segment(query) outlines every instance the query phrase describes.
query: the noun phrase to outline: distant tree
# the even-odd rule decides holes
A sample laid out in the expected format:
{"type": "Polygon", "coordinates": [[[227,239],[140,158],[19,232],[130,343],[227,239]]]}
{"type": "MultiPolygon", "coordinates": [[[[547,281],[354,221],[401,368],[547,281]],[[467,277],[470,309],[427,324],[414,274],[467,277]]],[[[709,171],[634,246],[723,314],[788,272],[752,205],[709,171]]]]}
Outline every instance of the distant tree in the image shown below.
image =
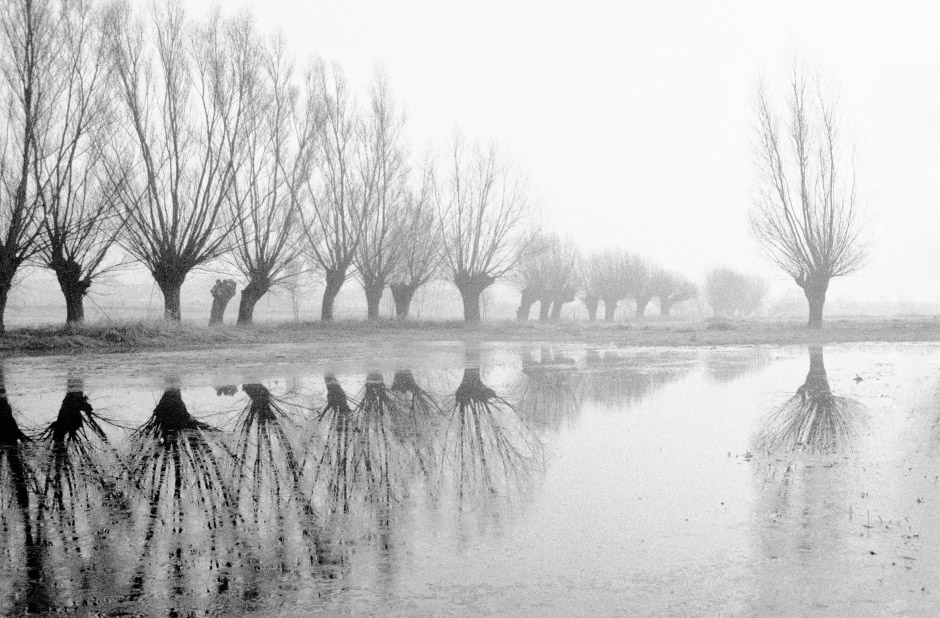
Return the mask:
{"type": "Polygon", "coordinates": [[[310,208],[303,213],[304,229],[311,261],[322,271],[325,281],[321,310],[321,320],[328,321],[333,320],[335,300],[349,275],[367,223],[372,198],[370,180],[371,176],[367,158],[363,156],[363,125],[341,68],[335,64],[330,72],[321,64],[317,73],[323,98],[324,121],[320,124],[319,151],[316,166],[307,183],[307,191],[310,208]]]}
{"type": "Polygon", "coordinates": [[[531,307],[536,302],[540,303],[539,320],[558,319],[563,305],[574,300],[577,290],[579,271],[579,253],[575,244],[569,239],[563,239],[556,234],[540,234],[529,246],[512,273],[511,280],[520,291],[522,296],[517,314],[518,319],[528,319],[531,307]]]}
{"type": "Polygon", "coordinates": [[[297,323],[300,319],[300,307],[301,299],[306,287],[304,264],[301,260],[294,260],[287,265],[285,269],[285,273],[280,286],[287,291],[290,299],[293,320],[297,323]]]}
{"type": "Polygon", "coordinates": [[[244,153],[246,121],[258,92],[253,80],[254,51],[237,20],[223,20],[217,11],[199,26],[189,23],[178,0],[153,5],[149,22],[135,17],[127,0],[110,5],[106,37],[110,48],[110,71],[116,85],[114,95],[127,122],[129,146],[118,152],[112,169],[130,180],[121,184],[120,200],[126,207],[126,230],[122,242],[126,249],[147,267],[164,296],[166,319],[180,321],[180,289],[188,273],[227,252],[237,222],[229,200],[244,153]]]}
{"type": "Polygon", "coordinates": [[[750,216],[752,234],[767,256],[795,281],[802,289],[809,305],[808,328],[821,329],[826,292],[832,278],[852,274],[863,266],[867,253],[867,245],[863,238],[863,214],[858,206],[854,165],[843,153],[843,138],[838,129],[838,120],[833,102],[824,95],[817,80],[809,80],[801,69],[793,68],[790,77],[783,121],[778,117],[767,91],[762,84],[757,93],[759,131],[755,149],[760,185],[750,216]]]}
{"type": "Polygon", "coordinates": [[[696,297],[698,293],[698,288],[691,280],[679,274],[659,269],[653,277],[653,288],[655,296],[658,300],[660,309],[660,315],[669,317],[672,307],[676,304],[696,297]]]}
{"type": "Polygon", "coordinates": [[[370,93],[370,109],[365,122],[363,156],[367,170],[365,180],[371,188],[369,192],[372,202],[364,217],[361,237],[355,254],[354,263],[366,296],[368,320],[379,318],[379,307],[385,289],[402,255],[408,248],[400,242],[395,242],[395,228],[406,214],[407,188],[406,181],[407,171],[403,132],[406,116],[397,110],[391,96],[386,76],[380,73],[376,77],[370,93]]]}
{"type": "Polygon", "coordinates": [[[650,302],[657,296],[657,289],[659,285],[659,281],[666,272],[659,266],[649,262],[645,262],[645,269],[644,276],[639,280],[634,297],[635,303],[635,316],[642,319],[645,315],[645,311],[650,302]]]}
{"type": "Polygon", "coordinates": [[[480,322],[480,295],[500,277],[511,271],[532,241],[536,226],[525,187],[521,180],[498,155],[494,146],[485,149],[478,144],[469,147],[458,133],[453,138],[439,202],[439,221],[442,229],[443,265],[462,296],[465,321],[480,322]]]}
{"type": "Polygon", "coordinates": [[[442,257],[442,241],[441,230],[436,217],[436,209],[439,197],[435,171],[430,157],[426,157],[425,162],[416,180],[414,173],[405,194],[403,210],[392,232],[393,238],[391,244],[396,247],[397,256],[389,280],[397,318],[404,319],[408,317],[412,300],[417,290],[439,275],[442,257]]]}
{"type": "Polygon", "coordinates": [[[767,282],[761,277],[754,275],[747,275],[726,267],[711,268],[706,274],[705,281],[705,298],[717,317],[745,317],[753,315],[760,309],[768,290],[767,282]]]}
{"type": "Polygon", "coordinates": [[[252,324],[255,304],[273,287],[281,284],[293,274],[291,266],[300,261],[303,251],[299,236],[301,200],[315,161],[318,126],[321,117],[316,83],[310,71],[299,81],[282,39],[276,38],[266,42],[259,40],[250,21],[241,21],[238,26],[254,51],[249,56],[258,91],[245,120],[243,131],[246,141],[246,157],[237,174],[231,191],[236,217],[232,261],[247,281],[241,292],[237,325],[252,324]]]}
{"type": "MultiPolygon", "coordinates": [[[[590,255],[586,258],[584,268],[585,299],[592,297],[604,301],[605,321],[613,321],[618,303],[626,298],[636,298],[647,288],[648,270],[647,263],[642,258],[630,254],[622,250],[607,249],[590,255]]],[[[588,306],[589,318],[592,313],[590,306],[588,306]]]]}

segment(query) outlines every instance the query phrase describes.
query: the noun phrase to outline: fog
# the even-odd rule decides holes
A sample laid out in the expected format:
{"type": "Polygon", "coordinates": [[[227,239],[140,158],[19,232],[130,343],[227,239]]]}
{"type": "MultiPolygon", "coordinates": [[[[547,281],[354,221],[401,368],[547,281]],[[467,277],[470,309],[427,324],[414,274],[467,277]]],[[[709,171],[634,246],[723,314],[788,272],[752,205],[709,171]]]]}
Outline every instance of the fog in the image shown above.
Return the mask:
{"type": "MultiPolygon", "coordinates": [[[[940,163],[940,40],[940,9],[928,2],[907,2],[889,12],[850,2],[803,2],[770,4],[673,2],[636,5],[600,1],[576,8],[529,2],[481,2],[454,7],[428,1],[335,3],[280,0],[235,0],[224,4],[223,13],[252,12],[263,32],[281,31],[298,58],[316,56],[341,64],[362,101],[377,65],[387,71],[394,94],[408,110],[407,137],[416,156],[429,146],[442,150],[455,126],[470,136],[498,141],[526,173],[547,229],[571,235],[585,252],[614,245],[645,256],[700,283],[707,267],[723,265],[760,273],[771,280],[768,315],[800,315],[796,285],[765,260],[748,231],[747,216],[756,187],[752,151],[755,126],[754,93],[761,77],[777,92],[794,57],[816,70],[837,95],[842,127],[853,136],[861,201],[867,210],[871,251],[867,266],[855,275],[832,282],[828,313],[933,313],[940,298],[940,279],[934,275],[940,256],[934,234],[940,224],[935,171],[940,163]]],[[[90,316],[159,317],[161,296],[147,271],[138,267],[119,272],[91,288],[90,316]]],[[[31,321],[36,305],[53,309],[62,303],[53,277],[34,268],[22,274],[10,300],[12,322],[31,321]]],[[[217,264],[186,282],[183,319],[201,319],[213,279],[235,274],[217,264]]],[[[361,289],[354,280],[345,287],[337,311],[359,317],[361,289]]],[[[449,291],[434,291],[436,317],[451,317],[449,291]]],[[[193,18],[206,14],[216,3],[205,0],[184,0],[193,18]]],[[[305,298],[302,318],[316,317],[313,282],[305,298]]],[[[274,308],[277,297],[265,301],[271,317],[291,314],[289,307],[274,308]]],[[[511,305],[512,290],[495,290],[496,306],[511,305]]]]}
{"type": "MultiPolygon", "coordinates": [[[[711,264],[758,269],[774,281],[773,296],[794,286],[764,261],[749,235],[746,220],[754,185],[751,151],[754,87],[762,74],[772,87],[781,85],[782,74],[794,55],[819,70],[838,93],[844,128],[855,135],[861,196],[870,213],[873,248],[868,266],[857,276],[832,282],[831,297],[879,301],[936,302],[940,297],[940,279],[934,275],[940,254],[933,232],[938,226],[936,170],[940,164],[940,39],[940,7],[928,2],[904,2],[887,11],[876,4],[844,2],[724,3],[673,2],[653,3],[594,2],[577,5],[486,1],[458,6],[427,1],[334,3],[281,0],[239,0],[225,3],[226,14],[244,7],[253,11],[263,29],[281,29],[299,55],[314,54],[341,63],[354,86],[364,91],[377,62],[385,67],[397,96],[407,104],[411,141],[418,149],[429,140],[441,145],[455,123],[469,134],[499,140],[528,173],[548,225],[572,234],[584,249],[620,244],[697,278],[711,264]]],[[[207,11],[213,2],[188,0],[194,15],[207,11]]]]}

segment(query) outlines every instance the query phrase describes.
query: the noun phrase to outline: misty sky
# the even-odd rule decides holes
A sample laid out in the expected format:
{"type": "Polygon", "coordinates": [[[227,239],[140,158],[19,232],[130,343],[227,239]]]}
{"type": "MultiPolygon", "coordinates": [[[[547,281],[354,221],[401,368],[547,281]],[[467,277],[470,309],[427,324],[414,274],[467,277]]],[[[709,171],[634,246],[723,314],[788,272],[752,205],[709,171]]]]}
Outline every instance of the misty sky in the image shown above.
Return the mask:
{"type": "MultiPolygon", "coordinates": [[[[571,233],[585,249],[618,244],[699,278],[707,265],[726,264],[781,279],[781,275],[765,262],[748,235],[746,217],[754,184],[751,150],[754,87],[760,74],[778,88],[790,58],[797,55],[821,70],[838,90],[845,127],[857,137],[860,188],[872,222],[873,250],[868,267],[857,276],[832,284],[831,295],[940,302],[940,193],[937,182],[940,156],[940,8],[929,2],[862,3],[856,2],[581,2],[577,3],[394,1],[233,0],[225,2],[225,13],[250,7],[263,30],[281,29],[299,56],[315,55],[342,64],[353,87],[364,93],[377,62],[385,67],[396,95],[407,107],[412,144],[419,151],[429,140],[442,145],[456,123],[467,135],[497,139],[526,171],[549,226],[571,233]]],[[[194,17],[217,3],[187,0],[194,17]]]]}

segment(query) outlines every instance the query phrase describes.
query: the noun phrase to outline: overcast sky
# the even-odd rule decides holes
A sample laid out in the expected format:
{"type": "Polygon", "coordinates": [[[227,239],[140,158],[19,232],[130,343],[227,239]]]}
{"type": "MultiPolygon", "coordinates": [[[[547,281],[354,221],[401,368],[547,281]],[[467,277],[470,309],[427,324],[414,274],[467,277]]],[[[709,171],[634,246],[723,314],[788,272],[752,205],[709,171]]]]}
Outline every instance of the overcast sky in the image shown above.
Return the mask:
{"type": "MultiPolygon", "coordinates": [[[[746,221],[754,186],[751,150],[754,87],[760,75],[778,88],[789,59],[796,54],[822,71],[838,91],[845,128],[857,137],[860,188],[872,221],[873,251],[868,267],[857,276],[833,284],[831,294],[940,302],[940,22],[938,6],[930,2],[867,3],[861,2],[589,2],[567,3],[484,1],[453,3],[438,0],[400,1],[233,0],[225,2],[225,13],[249,7],[264,31],[281,29],[299,56],[315,55],[342,64],[353,86],[364,93],[377,62],[385,67],[395,92],[408,110],[410,135],[417,150],[429,141],[442,143],[456,124],[469,135],[499,141],[526,171],[548,224],[571,234],[586,249],[619,244],[698,278],[708,265],[725,264],[781,278],[763,259],[749,236],[746,221]]],[[[214,2],[187,0],[193,16],[204,14],[214,2]]]]}

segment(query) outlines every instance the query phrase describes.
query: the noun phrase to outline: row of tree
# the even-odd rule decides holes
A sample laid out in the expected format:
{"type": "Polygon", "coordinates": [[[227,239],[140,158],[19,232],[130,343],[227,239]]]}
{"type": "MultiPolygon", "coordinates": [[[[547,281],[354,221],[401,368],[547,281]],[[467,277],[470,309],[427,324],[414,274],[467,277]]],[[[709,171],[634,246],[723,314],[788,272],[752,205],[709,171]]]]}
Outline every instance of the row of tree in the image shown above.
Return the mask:
{"type": "Polygon", "coordinates": [[[228,19],[216,12],[203,21],[188,20],[178,0],[160,2],[140,13],[126,0],[99,5],[92,0],[12,0],[0,6],[1,122],[6,129],[0,147],[0,330],[8,293],[20,268],[31,260],[54,271],[66,301],[68,322],[83,321],[83,300],[96,278],[132,259],[145,265],[163,294],[167,319],[180,320],[180,290],[190,271],[219,261],[244,278],[238,322],[251,323],[254,304],[272,288],[301,270],[316,270],[325,282],[321,318],[331,320],[335,297],[354,273],[364,288],[371,317],[377,317],[382,292],[390,286],[399,316],[406,316],[415,290],[434,277],[444,276],[454,282],[463,297],[466,319],[479,320],[482,290],[512,269],[531,232],[533,217],[524,182],[495,147],[472,143],[455,132],[445,155],[414,163],[404,136],[406,116],[395,104],[384,76],[377,75],[363,107],[355,100],[340,68],[315,60],[298,64],[281,38],[260,36],[249,15],[228,19]]]}
{"type": "Polygon", "coordinates": [[[522,295],[517,315],[520,320],[528,319],[533,305],[539,303],[539,320],[556,319],[560,316],[563,305],[580,298],[587,310],[590,321],[596,320],[599,305],[603,303],[605,321],[613,321],[619,303],[626,300],[636,302],[636,317],[643,317],[650,300],[658,299],[661,315],[668,315],[675,304],[695,297],[698,293],[698,287],[683,275],[669,271],[646,259],[618,249],[606,249],[583,256],[574,243],[554,235],[542,235],[527,246],[527,251],[512,276],[512,282],[522,295]]]}
{"type": "MultiPolygon", "coordinates": [[[[11,0],[0,5],[0,201],[0,333],[9,290],[24,263],[38,263],[54,272],[66,300],[68,323],[83,321],[83,301],[95,279],[131,260],[144,264],[163,294],[167,319],[180,320],[180,290],[190,271],[220,261],[243,278],[238,323],[251,323],[254,306],[269,290],[302,270],[315,270],[325,283],[320,318],[332,320],[334,300],[349,278],[356,275],[365,290],[369,317],[375,319],[384,290],[390,287],[399,317],[405,317],[417,288],[438,276],[452,281],[462,296],[465,319],[479,321],[481,293],[499,278],[513,272],[523,296],[521,318],[537,299],[545,316],[580,294],[593,317],[601,301],[610,320],[619,302],[633,299],[641,316],[650,300],[658,297],[662,313],[697,292],[688,280],[620,250],[600,251],[581,260],[571,243],[540,237],[525,182],[494,146],[484,147],[455,133],[445,153],[414,158],[405,139],[406,116],[394,101],[385,77],[377,75],[362,106],[351,91],[340,68],[315,60],[298,64],[281,38],[261,36],[248,14],[226,19],[217,12],[198,22],[187,18],[179,0],[163,0],[137,12],[129,0],[11,0]]],[[[784,122],[779,119],[765,90],[759,90],[757,161],[761,177],[750,225],[761,248],[806,292],[812,326],[819,326],[830,279],[857,271],[867,257],[853,171],[844,154],[833,105],[798,71],[793,72],[784,122]]]]}

